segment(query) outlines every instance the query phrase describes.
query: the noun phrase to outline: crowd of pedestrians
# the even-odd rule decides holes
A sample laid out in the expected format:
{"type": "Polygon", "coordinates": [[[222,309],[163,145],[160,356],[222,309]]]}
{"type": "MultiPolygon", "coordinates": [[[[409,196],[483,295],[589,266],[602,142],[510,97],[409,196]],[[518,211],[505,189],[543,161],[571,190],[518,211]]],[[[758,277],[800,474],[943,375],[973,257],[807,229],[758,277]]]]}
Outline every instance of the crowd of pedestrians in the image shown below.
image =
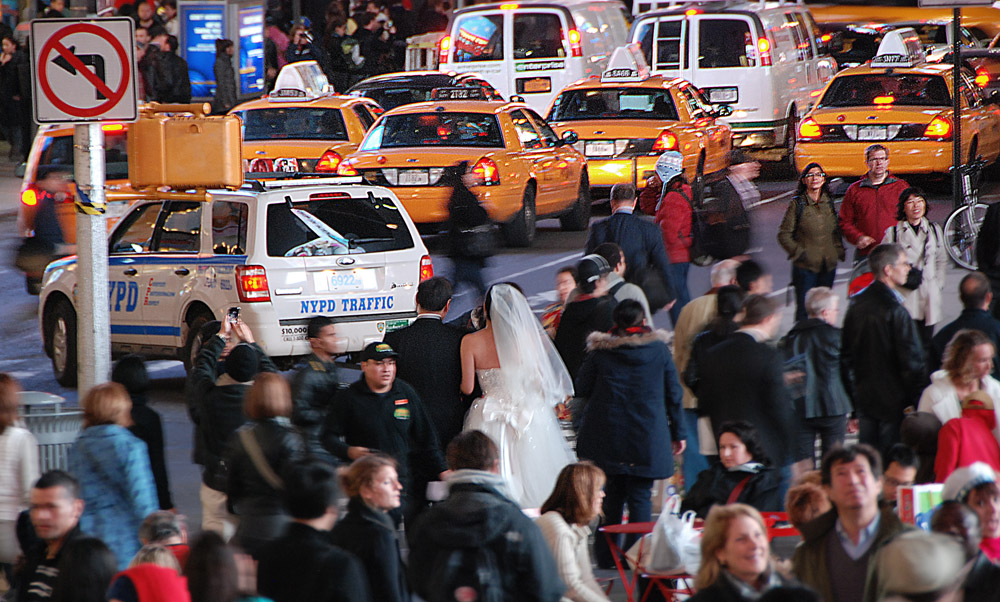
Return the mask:
{"type": "MultiPolygon", "coordinates": [[[[17,382],[0,374],[0,562],[16,602],[45,600],[296,601],[609,600],[593,569],[611,567],[637,534],[615,542],[589,529],[653,520],[655,482],[672,478],[683,495],[681,507],[704,519],[693,601],[820,600],[835,602],[890,600],[992,600],[1000,589],[1000,429],[997,418],[1000,384],[993,378],[1000,326],[990,314],[990,280],[977,272],[964,277],[958,291],[965,309],[959,319],[938,329],[944,268],[923,194],[890,175],[884,149],[868,148],[870,174],[851,188],[839,215],[831,205],[821,165],[808,166],[777,234],[791,261],[797,318],[785,333],[768,272],[747,255],[717,261],[711,271],[711,290],[688,301],[680,240],[691,235],[670,225],[691,187],[667,171],[657,199],[644,192],[638,213],[633,186],[612,189],[612,216],[593,225],[582,260],[557,272],[558,300],[538,318],[515,283],[497,283],[482,291],[479,308],[448,323],[454,283],[436,276],[416,287],[417,319],[358,353],[360,376],[345,386],[337,359],[347,349],[334,318],[313,316],[306,327],[311,352],[289,378],[281,374],[239,318],[206,323],[184,393],[194,430],[193,461],[201,467],[201,533],[191,539],[174,506],[164,460],[162,422],[145,398],[150,381],[141,357],[125,356],[115,364],[111,382],[94,387],[83,396],[84,429],[69,452],[67,470],[38,474],[37,443],[18,423],[17,382]],[[940,482],[945,502],[929,520],[930,534],[903,523],[895,505],[901,487],[940,482]],[[857,258],[872,282],[847,301],[833,293],[828,276],[845,256],[842,235],[858,247],[857,258]],[[790,564],[773,560],[768,539],[774,512],[784,512],[802,537],[790,564]],[[653,328],[653,315],[674,308],[674,333],[653,328]]],[[[735,204],[753,198],[751,164],[727,180],[735,204]]]]}

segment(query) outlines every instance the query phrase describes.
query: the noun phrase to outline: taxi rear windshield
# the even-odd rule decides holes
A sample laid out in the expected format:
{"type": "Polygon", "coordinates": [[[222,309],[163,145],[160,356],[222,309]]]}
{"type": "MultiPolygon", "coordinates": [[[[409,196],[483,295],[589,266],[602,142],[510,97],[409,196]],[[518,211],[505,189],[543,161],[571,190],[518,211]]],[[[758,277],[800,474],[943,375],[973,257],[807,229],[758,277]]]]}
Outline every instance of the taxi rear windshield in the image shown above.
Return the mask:
{"type": "Polygon", "coordinates": [[[492,147],[503,147],[504,143],[496,116],[492,114],[477,113],[439,112],[430,112],[389,116],[385,116],[380,124],[371,133],[363,145],[363,150],[382,148],[393,148],[423,146],[492,147]]]}
{"type": "Polygon", "coordinates": [[[340,110],[335,109],[304,107],[289,107],[245,110],[239,113],[243,121],[244,141],[257,141],[279,139],[335,140],[348,140],[347,130],[340,110]]]}
{"type": "Polygon", "coordinates": [[[626,88],[619,89],[581,90],[563,92],[556,100],[548,120],[555,121],[586,120],[611,118],[620,119],[643,119],[678,120],[677,110],[669,91],[665,90],[626,88]]]}
{"type": "Polygon", "coordinates": [[[289,203],[274,203],[267,207],[267,252],[270,257],[320,256],[359,254],[409,249],[414,246],[413,240],[394,200],[388,198],[351,196],[346,193],[322,193],[327,197],[289,203]]]}
{"type": "Polygon", "coordinates": [[[950,106],[951,100],[946,84],[942,76],[904,74],[886,74],[882,75],[862,75],[836,77],[820,102],[820,107],[890,106],[895,105],[922,106],[950,106]]]}

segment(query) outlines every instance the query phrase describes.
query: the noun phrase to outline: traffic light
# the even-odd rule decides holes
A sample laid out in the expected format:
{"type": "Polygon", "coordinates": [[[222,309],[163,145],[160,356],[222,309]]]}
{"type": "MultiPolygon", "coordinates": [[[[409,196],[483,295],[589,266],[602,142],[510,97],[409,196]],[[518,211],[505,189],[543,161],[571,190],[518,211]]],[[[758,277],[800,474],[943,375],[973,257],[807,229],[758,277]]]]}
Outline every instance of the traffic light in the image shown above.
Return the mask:
{"type": "Polygon", "coordinates": [[[142,110],[139,120],[130,126],[128,131],[129,165],[129,179],[133,189],[168,187],[177,190],[196,188],[239,188],[243,182],[241,147],[241,123],[237,116],[206,116],[210,107],[207,103],[187,105],[159,105],[151,103],[142,110]]]}

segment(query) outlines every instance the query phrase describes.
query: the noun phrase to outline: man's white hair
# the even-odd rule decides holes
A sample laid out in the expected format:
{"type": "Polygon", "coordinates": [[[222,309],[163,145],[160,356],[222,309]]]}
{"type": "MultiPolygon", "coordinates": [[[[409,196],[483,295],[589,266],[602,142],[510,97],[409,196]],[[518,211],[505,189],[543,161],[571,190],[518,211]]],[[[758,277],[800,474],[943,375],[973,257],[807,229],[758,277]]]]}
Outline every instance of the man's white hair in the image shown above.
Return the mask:
{"type": "Polygon", "coordinates": [[[711,269],[710,278],[713,287],[719,287],[728,285],[732,283],[736,276],[736,271],[740,264],[739,260],[727,259],[714,265],[711,269]]]}

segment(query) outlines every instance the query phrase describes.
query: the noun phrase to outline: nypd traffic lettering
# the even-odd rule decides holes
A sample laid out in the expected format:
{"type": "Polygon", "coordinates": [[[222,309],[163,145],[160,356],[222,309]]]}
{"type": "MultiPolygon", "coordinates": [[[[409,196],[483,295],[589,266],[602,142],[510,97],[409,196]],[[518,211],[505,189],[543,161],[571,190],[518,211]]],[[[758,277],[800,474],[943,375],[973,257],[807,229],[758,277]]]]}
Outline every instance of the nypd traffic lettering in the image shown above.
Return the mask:
{"type": "Polygon", "coordinates": [[[109,281],[109,311],[114,312],[131,312],[135,310],[138,304],[139,292],[138,284],[134,281],[109,281]]]}
{"type": "Polygon", "coordinates": [[[301,301],[300,314],[332,313],[337,311],[344,312],[365,312],[392,309],[394,305],[394,296],[377,296],[343,299],[329,299],[301,301]]]}

